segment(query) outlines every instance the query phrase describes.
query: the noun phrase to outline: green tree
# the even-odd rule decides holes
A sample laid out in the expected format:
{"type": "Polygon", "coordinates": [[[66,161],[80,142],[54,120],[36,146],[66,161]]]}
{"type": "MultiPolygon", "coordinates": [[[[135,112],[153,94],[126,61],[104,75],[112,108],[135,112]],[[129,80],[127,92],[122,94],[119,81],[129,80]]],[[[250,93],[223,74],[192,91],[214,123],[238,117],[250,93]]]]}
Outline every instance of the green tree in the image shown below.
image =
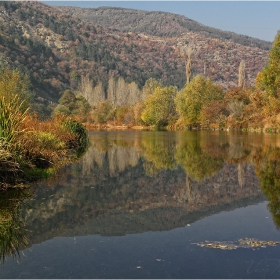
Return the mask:
{"type": "Polygon", "coordinates": [[[65,106],[67,108],[71,111],[74,109],[75,105],[76,98],[74,94],[71,90],[65,90],[62,96],[59,100],[59,104],[65,106]]]}
{"type": "Polygon", "coordinates": [[[72,114],[78,116],[84,120],[85,120],[91,108],[90,105],[86,99],[81,95],[77,95],[75,101],[74,110],[73,108],[72,114]]]}
{"type": "Polygon", "coordinates": [[[171,86],[166,88],[158,87],[156,88],[153,94],[147,96],[145,103],[145,108],[142,113],[141,118],[146,124],[151,125],[166,125],[176,118],[177,114],[176,113],[174,99],[178,90],[175,87],[171,86]]]}
{"type": "Polygon", "coordinates": [[[268,63],[265,67],[262,72],[259,73],[256,80],[257,84],[260,88],[266,92],[267,96],[271,96],[276,97],[280,95],[280,33],[278,33],[275,38],[272,48],[269,54],[269,59],[268,63]]]}
{"type": "Polygon", "coordinates": [[[83,96],[79,94],[76,97],[75,94],[70,90],[65,90],[62,96],[59,100],[59,105],[55,108],[54,113],[55,114],[59,113],[63,115],[71,116],[75,116],[79,118],[84,121],[86,118],[91,108],[88,102],[83,96]]]}
{"type": "Polygon", "coordinates": [[[200,124],[203,119],[201,112],[202,107],[207,105],[211,103],[211,101],[216,100],[223,100],[224,94],[223,89],[219,86],[212,83],[210,79],[207,79],[202,76],[198,75],[188,84],[187,84],[185,88],[179,92],[175,100],[176,109],[180,116],[180,120],[187,125],[196,124],[200,124]]]}
{"type": "Polygon", "coordinates": [[[142,90],[143,94],[146,96],[150,94],[153,94],[156,88],[158,87],[162,87],[162,84],[154,78],[151,78],[146,81],[144,86],[142,90]]]}
{"type": "Polygon", "coordinates": [[[105,123],[110,120],[113,120],[115,116],[115,110],[111,102],[105,101],[106,102],[101,102],[96,105],[94,110],[93,113],[93,119],[95,123],[101,124],[105,123]]]}

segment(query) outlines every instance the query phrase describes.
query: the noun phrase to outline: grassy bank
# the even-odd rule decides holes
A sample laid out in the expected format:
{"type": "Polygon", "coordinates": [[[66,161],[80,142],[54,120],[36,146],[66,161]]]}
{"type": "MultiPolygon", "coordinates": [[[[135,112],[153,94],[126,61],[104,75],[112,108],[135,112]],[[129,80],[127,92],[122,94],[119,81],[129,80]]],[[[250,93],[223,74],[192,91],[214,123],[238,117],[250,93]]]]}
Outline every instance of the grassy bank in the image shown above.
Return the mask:
{"type": "Polygon", "coordinates": [[[0,189],[5,189],[13,187],[23,187],[25,183],[48,176],[54,173],[57,168],[62,165],[72,161],[84,152],[88,144],[87,132],[83,125],[71,118],[58,115],[54,118],[43,121],[38,117],[30,113],[30,98],[29,88],[30,84],[27,76],[18,70],[7,68],[0,68],[0,189]]]}
{"type": "Polygon", "coordinates": [[[28,114],[21,121],[17,126],[17,130],[13,131],[12,138],[5,137],[0,138],[0,189],[5,189],[15,187],[24,187],[25,183],[50,176],[61,166],[69,163],[73,161],[83,154],[87,147],[88,143],[87,131],[80,123],[73,119],[62,117],[58,117],[45,121],[41,121],[37,118],[28,114]]]}

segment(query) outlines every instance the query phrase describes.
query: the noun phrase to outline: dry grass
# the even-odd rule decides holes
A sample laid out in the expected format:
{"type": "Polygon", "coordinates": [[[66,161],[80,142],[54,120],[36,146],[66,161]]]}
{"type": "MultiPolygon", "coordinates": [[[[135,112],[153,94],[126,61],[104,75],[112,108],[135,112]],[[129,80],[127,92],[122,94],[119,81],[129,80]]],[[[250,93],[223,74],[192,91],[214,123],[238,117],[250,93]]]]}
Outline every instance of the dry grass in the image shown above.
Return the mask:
{"type": "Polygon", "coordinates": [[[25,159],[30,165],[43,168],[49,167],[58,162],[63,158],[63,159],[67,158],[72,147],[72,143],[76,140],[76,136],[64,127],[62,124],[66,119],[62,117],[58,117],[52,120],[40,121],[38,117],[35,117],[30,115],[23,121],[20,128],[26,132],[19,137],[19,146],[23,148],[21,148],[21,153],[25,159]]]}
{"type": "Polygon", "coordinates": [[[18,185],[23,182],[36,179],[41,176],[46,176],[50,170],[54,170],[64,164],[67,164],[77,157],[80,152],[84,147],[86,142],[87,134],[86,130],[78,123],[71,119],[59,116],[53,119],[42,121],[37,117],[28,114],[19,125],[18,130],[19,132],[12,144],[0,138],[0,188],[2,189],[14,185],[18,185]]]}

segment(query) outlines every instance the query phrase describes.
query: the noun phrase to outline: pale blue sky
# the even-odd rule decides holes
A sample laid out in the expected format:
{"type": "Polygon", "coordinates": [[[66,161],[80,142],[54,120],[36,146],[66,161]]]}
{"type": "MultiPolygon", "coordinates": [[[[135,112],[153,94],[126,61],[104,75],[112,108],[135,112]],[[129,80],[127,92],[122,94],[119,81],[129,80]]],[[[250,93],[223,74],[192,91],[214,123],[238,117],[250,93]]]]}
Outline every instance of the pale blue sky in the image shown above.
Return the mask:
{"type": "Polygon", "coordinates": [[[269,41],[273,41],[278,30],[280,30],[280,1],[41,1],[50,5],[61,5],[96,8],[102,6],[122,7],[150,11],[161,11],[174,13],[182,15],[199,22],[205,25],[227,31],[230,31],[269,41]]]}

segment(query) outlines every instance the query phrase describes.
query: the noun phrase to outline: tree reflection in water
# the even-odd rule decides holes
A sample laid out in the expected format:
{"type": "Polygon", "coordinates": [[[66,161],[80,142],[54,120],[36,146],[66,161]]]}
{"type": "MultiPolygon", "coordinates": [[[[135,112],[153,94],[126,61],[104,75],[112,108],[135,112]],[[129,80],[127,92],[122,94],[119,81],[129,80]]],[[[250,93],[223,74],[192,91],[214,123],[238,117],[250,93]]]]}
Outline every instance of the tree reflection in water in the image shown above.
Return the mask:
{"type": "Polygon", "coordinates": [[[257,157],[256,168],[256,172],[260,180],[262,190],[267,197],[269,202],[268,207],[273,217],[274,222],[278,229],[280,228],[280,148],[271,147],[265,147],[259,150],[259,153],[257,157]]]}
{"type": "Polygon", "coordinates": [[[0,258],[2,263],[4,263],[7,257],[11,256],[17,259],[20,257],[19,250],[27,247],[28,243],[26,235],[26,230],[24,220],[21,212],[22,206],[28,198],[29,199],[32,195],[31,189],[23,189],[17,190],[13,189],[11,190],[7,190],[0,193],[0,258]]]}
{"type": "Polygon", "coordinates": [[[24,212],[31,230],[26,233],[24,221],[21,217],[21,208],[31,192],[27,190],[5,192],[0,195],[0,212],[1,257],[3,261],[9,255],[17,257],[20,249],[28,246],[26,235],[33,243],[59,236],[75,234],[85,235],[90,234],[118,235],[149,230],[165,230],[186,225],[199,219],[210,213],[231,209],[264,200],[261,189],[269,199],[269,209],[273,216],[276,226],[280,227],[280,138],[272,135],[206,132],[133,132],[90,133],[91,145],[80,162],[65,168],[52,179],[38,184],[36,199],[29,203],[33,208],[24,212]]]}

